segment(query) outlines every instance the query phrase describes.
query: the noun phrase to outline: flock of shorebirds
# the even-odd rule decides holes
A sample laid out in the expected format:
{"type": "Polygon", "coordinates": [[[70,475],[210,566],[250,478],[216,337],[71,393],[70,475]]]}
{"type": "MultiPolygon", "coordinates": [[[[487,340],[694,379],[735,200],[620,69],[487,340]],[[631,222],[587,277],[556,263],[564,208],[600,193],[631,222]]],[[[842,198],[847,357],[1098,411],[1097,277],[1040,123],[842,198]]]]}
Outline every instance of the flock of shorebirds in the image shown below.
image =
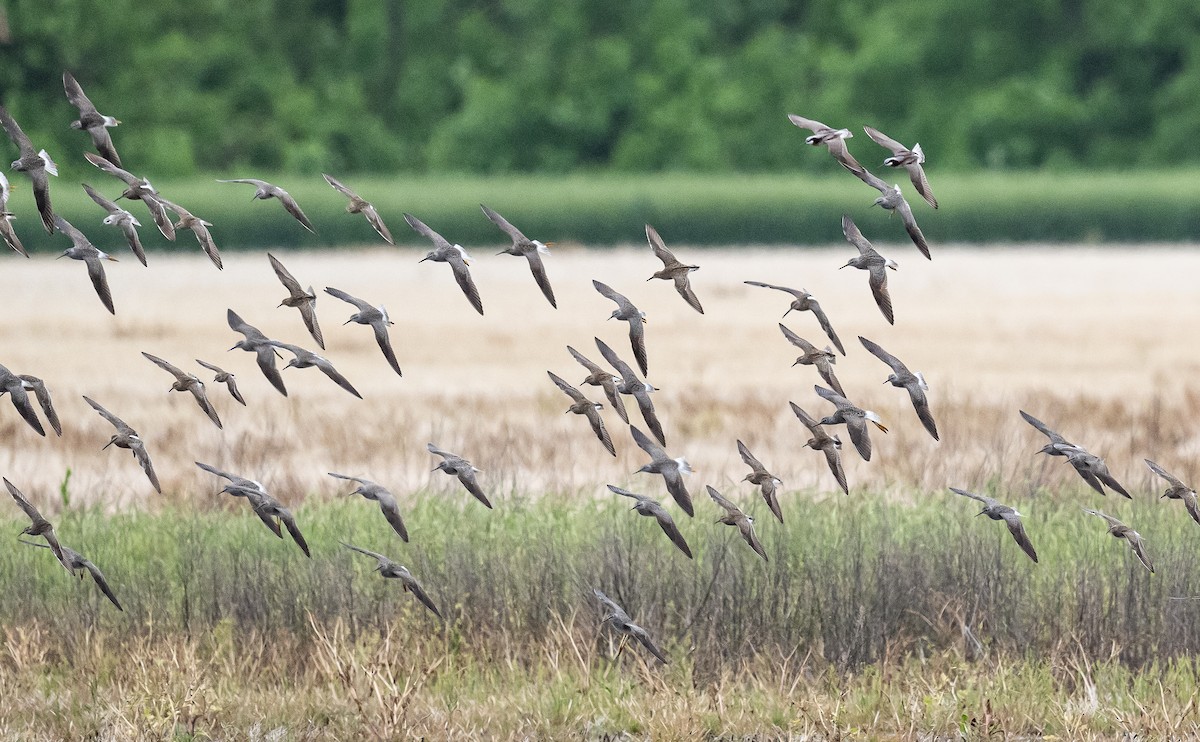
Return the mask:
{"type": "MultiPolygon", "coordinates": [[[[633,397],[649,434],[629,424],[630,437],[651,459],[638,472],[661,475],[670,498],[690,517],[695,510],[683,476],[692,472],[686,458],[668,455],[666,437],[652,400],[644,314],[629,298],[602,282],[592,281],[594,289],[616,305],[609,318],[626,322],[635,368],[599,337],[594,342],[607,368],[568,345],[567,352],[589,372],[581,384],[599,387],[623,424],[630,423],[623,397],[633,397]]],[[[783,337],[802,351],[793,365],[812,365],[828,386],[813,386],[818,396],[834,408],[821,418],[790,402],[794,414],[812,434],[805,446],[821,453],[841,490],[850,493],[841,458],[842,440],[825,426],[845,425],[854,449],[867,462],[871,457],[870,426],[888,432],[878,414],[851,402],[833,370],[838,355],[847,351],[817,299],[805,290],[747,280],[748,285],[782,291],[793,297],[786,312],[810,312],[831,344],[821,348],[781,323],[783,337]]],[[[88,132],[98,153],[85,153],[86,160],[123,182],[124,190],[112,201],[87,184],[82,187],[105,213],[103,224],[119,228],[140,263],[148,263],[137,230],[141,222],[117,200],[140,200],[163,235],[173,241],[177,230],[190,229],[214,265],[223,267],[208,222],[162,196],[149,180],[124,170],[108,130],[121,122],[98,112],[70,73],[63,74],[67,97],[81,112],[71,126],[88,132]]],[[[82,232],[52,211],[48,175],[57,175],[57,168],[45,150],[37,151],[8,112],[0,106],[0,121],[21,154],[11,168],[28,175],[45,230],[64,234],[73,244],[60,255],[83,261],[102,304],[116,314],[102,262],[115,259],[96,248],[82,232]]],[[[284,368],[316,368],[356,398],[362,395],[329,359],[301,346],[272,339],[229,309],[226,322],[242,338],[231,348],[251,352],[265,378],[285,397],[288,393],[277,362],[283,350],[293,355],[284,368]]],[[[900,188],[873,175],[850,154],[846,143],[853,133],[792,114],[791,123],[811,131],[807,144],[825,147],[844,168],[881,193],[873,203],[900,215],[907,234],[927,259],[930,249],[900,188]]],[[[279,539],[284,529],[306,556],[311,553],[294,515],[259,482],[198,461],[195,465],[226,482],[220,492],[245,499],[257,517],[279,539]]],[[[122,606],[99,568],[85,557],[60,543],[53,527],[6,478],[7,490],[31,521],[21,533],[44,539],[45,543],[25,542],[49,549],[70,573],[87,573],[118,609],[122,606]]],[[[1102,460],[1022,410],[1022,417],[1051,440],[1040,452],[1064,458],[1092,488],[1104,495],[1106,487],[1130,498],[1102,460]]],[[[49,425],[61,436],[61,424],[45,384],[35,376],[13,373],[0,365],[0,395],[7,393],[20,415],[39,435],[47,434],[29,396],[37,401],[49,425]]],[[[888,323],[895,324],[886,273],[899,265],[875,250],[848,215],[842,217],[843,234],[859,253],[844,265],[867,271],[873,298],[888,323]]],[[[892,370],[885,382],[906,391],[922,426],[937,441],[938,429],[930,407],[925,378],[872,340],[859,336],[862,346],[892,370]]],[[[484,312],[467,253],[410,214],[403,215],[411,228],[434,244],[423,260],[448,263],[460,288],[475,311],[484,312]]],[[[512,240],[502,253],[525,258],[538,288],[553,308],[558,305],[542,258],[551,243],[531,240],[494,210],[483,205],[483,214],[512,240]]],[[[891,152],[882,165],[905,169],[916,191],[932,208],[938,208],[923,167],[925,156],[919,144],[909,148],[867,126],[866,135],[891,152]]],[[[691,308],[704,312],[688,276],[699,267],[678,260],[652,225],[646,225],[646,240],[663,267],[649,278],[668,280],[691,308]]],[[[358,310],[346,321],[370,326],[386,362],[400,376],[401,369],[389,337],[387,310],[334,287],[324,291],[358,310]]],[[[288,293],[280,305],[297,309],[311,338],[323,350],[324,340],[316,315],[317,294],[297,280],[278,259],[268,253],[270,265],[288,293]]],[[[83,399],[116,430],[106,445],[130,450],[155,491],[162,491],[143,437],[123,420],[86,395],[83,399]]],[[[356,484],[352,493],[377,503],[391,530],[406,543],[408,535],[396,497],[382,485],[365,478],[330,472],[329,476],[356,484]]],[[[668,509],[652,497],[608,484],[614,494],[634,500],[633,511],[653,519],[680,552],[692,559],[692,550],[668,509]]],[[[599,405],[558,374],[548,371],[549,379],[573,401],[567,411],[583,416],[608,454],[617,455],[599,405]]],[[[982,503],[980,514],[1004,522],[1017,544],[1036,563],[1038,556],[1017,511],[992,498],[953,487],[952,492],[982,503]]],[[[172,390],[189,393],[214,426],[223,427],[201,378],[154,354],[142,354],[173,377],[172,390]]],[[[758,557],[769,559],[755,531],[755,519],[710,485],[705,490],[722,514],[717,522],[735,527],[758,557]]],[[[455,478],[488,509],[493,507],[469,460],[429,442],[427,451],[441,459],[436,468],[455,478]]],[[[743,480],[757,487],[772,514],[782,523],[778,494],[782,482],[739,440],[736,447],[750,472],[743,480]]],[[[441,611],[407,568],[384,555],[344,542],[346,548],[375,559],[381,576],[396,579],[440,619],[441,611]]],[[[594,592],[608,624],[640,643],[664,664],[668,658],[617,603],[598,589],[594,592]]],[[[386,243],[396,243],[376,208],[329,174],[325,180],[350,201],[345,210],[363,216],[386,243]]],[[[295,200],[284,189],[262,180],[245,178],[219,181],[254,185],[254,199],[276,199],[307,230],[315,229],[295,200]]],[[[1112,535],[1124,539],[1148,570],[1154,570],[1140,534],[1102,511],[1084,510],[1105,520],[1112,535]]],[[[1163,497],[1183,500],[1190,516],[1200,523],[1196,492],[1149,459],[1147,465],[1171,485],[1163,497]]],[[[11,224],[8,180],[0,173],[0,234],[12,250],[29,257],[11,224]]],[[[212,363],[196,359],[237,402],[246,405],[233,374],[212,363]]]]}

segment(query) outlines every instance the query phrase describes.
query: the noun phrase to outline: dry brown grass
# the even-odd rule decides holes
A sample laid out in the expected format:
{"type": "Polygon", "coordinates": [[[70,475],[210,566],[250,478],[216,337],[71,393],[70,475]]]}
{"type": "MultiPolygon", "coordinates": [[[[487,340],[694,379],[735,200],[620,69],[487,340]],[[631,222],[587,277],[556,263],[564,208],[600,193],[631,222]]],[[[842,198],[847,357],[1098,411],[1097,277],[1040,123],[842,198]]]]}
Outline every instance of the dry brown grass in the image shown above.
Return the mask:
{"type": "Polygon", "coordinates": [[[57,639],[35,625],[5,633],[0,661],[0,734],[8,739],[181,739],[315,740],[320,739],[775,739],[1035,739],[1190,738],[1199,732],[1195,664],[1181,660],[1137,675],[1118,664],[1083,660],[1068,646],[1035,661],[968,660],[958,653],[884,662],[858,674],[838,675],[811,654],[759,655],[710,676],[685,661],[662,668],[648,666],[642,656],[599,635],[590,616],[565,616],[543,643],[543,655],[532,658],[500,641],[466,650],[452,648],[453,640],[395,631],[353,634],[344,624],[313,626],[314,635],[235,633],[224,627],[202,637],[155,635],[120,643],[106,642],[99,634],[81,637],[70,668],[46,659],[57,639]]]}
{"type": "MultiPolygon", "coordinates": [[[[195,255],[152,255],[149,270],[127,259],[109,269],[118,315],[104,313],[79,265],[42,258],[8,261],[0,279],[6,321],[0,328],[0,361],[13,370],[43,376],[55,395],[66,430],[63,439],[38,439],[5,403],[0,410],[0,471],[41,498],[71,469],[73,501],[121,509],[157,501],[126,453],[99,450],[110,432],[78,395],[91,395],[144,433],[166,489],[178,498],[216,489],[191,463],[202,459],[261,478],[287,499],[341,489],[323,474],[329,469],[366,474],[399,490],[447,487],[423,446],[431,440],[465,455],[483,469],[485,486],[499,493],[596,492],[604,482],[654,483],[629,476],[645,460],[610,412],[619,458],[609,458],[545,377],[548,368],[575,382],[584,374],[564,350],[568,343],[599,359],[592,338],[598,334],[628,357],[622,324],[604,321],[612,306],[589,286],[596,277],[626,293],[646,311],[651,374],[672,455],[687,455],[705,482],[724,487],[744,475],[733,441],[740,436],[789,486],[830,492],[831,481],[819,458],[800,448],[803,429],[786,408],[789,398],[814,413],[828,409],[810,390],[817,377],[811,367],[789,367],[795,353],[775,327],[788,297],[741,284],[749,278],[808,288],[822,299],[850,354],[836,368],[850,396],[878,409],[895,432],[876,437],[877,458],[868,464],[847,456],[850,482],[900,492],[996,479],[1021,487],[1064,481],[1068,473],[1030,456],[1042,441],[1016,414],[1026,407],[1074,439],[1107,456],[1118,477],[1149,484],[1139,458],[1149,455],[1188,474],[1200,442],[1189,426],[1200,402],[1194,383],[1200,359],[1191,352],[1200,298],[1185,277],[1200,269],[1200,255],[1166,248],[941,248],[928,264],[907,246],[882,246],[903,264],[890,278],[898,325],[888,327],[872,302],[862,272],[837,270],[850,249],[677,250],[703,266],[693,279],[708,314],[694,314],[665,282],[645,283],[656,262],[645,248],[605,251],[559,248],[548,262],[560,309],[552,310],[537,292],[522,261],[479,250],[474,270],[488,315],[473,313],[443,265],[417,264],[417,249],[280,255],[302,284],[335,286],[388,306],[404,379],[389,371],[366,327],[340,325],[353,309],[323,294],[318,306],[330,357],[367,398],[356,401],[313,369],[284,372],[292,396],[286,400],[267,385],[247,353],[226,351],[238,338],[224,323],[228,306],[272,336],[313,348],[294,310],[274,307],[283,294],[262,253],[229,255],[222,273],[195,255]],[[171,379],[138,354],[149,351],[194,371],[197,356],[236,371],[250,408],[234,405],[222,389],[211,389],[227,428],[218,432],[189,400],[166,392],[171,379]],[[880,384],[888,371],[857,344],[858,333],[873,338],[927,376],[943,440],[935,444],[921,429],[903,392],[880,384]]],[[[802,336],[824,344],[812,315],[792,313],[785,322],[802,336]]]]}

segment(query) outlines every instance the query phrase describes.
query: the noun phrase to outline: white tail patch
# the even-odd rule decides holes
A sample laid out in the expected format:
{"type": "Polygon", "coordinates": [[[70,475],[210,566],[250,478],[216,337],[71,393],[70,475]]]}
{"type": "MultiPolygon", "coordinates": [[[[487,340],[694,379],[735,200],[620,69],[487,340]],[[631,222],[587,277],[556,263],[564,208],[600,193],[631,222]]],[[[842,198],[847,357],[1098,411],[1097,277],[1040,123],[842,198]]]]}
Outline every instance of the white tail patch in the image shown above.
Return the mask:
{"type": "Polygon", "coordinates": [[[924,163],[925,157],[920,143],[916,143],[911,151],[915,154],[917,158],[917,163],[920,164],[924,163]]]}
{"type": "Polygon", "coordinates": [[[693,470],[692,468],[686,459],[681,457],[674,460],[678,466],[680,472],[684,474],[692,474],[693,470]]]}
{"type": "Polygon", "coordinates": [[[51,174],[51,175],[58,176],[58,169],[56,165],[45,150],[41,149],[38,154],[39,158],[43,161],[45,170],[51,174]]]}
{"type": "Polygon", "coordinates": [[[917,371],[915,375],[919,383],[920,388],[923,390],[928,390],[929,387],[922,373],[917,371]]]}
{"type": "Polygon", "coordinates": [[[550,250],[545,244],[540,241],[535,240],[533,243],[536,247],[537,253],[544,255],[550,255],[550,250]]]}

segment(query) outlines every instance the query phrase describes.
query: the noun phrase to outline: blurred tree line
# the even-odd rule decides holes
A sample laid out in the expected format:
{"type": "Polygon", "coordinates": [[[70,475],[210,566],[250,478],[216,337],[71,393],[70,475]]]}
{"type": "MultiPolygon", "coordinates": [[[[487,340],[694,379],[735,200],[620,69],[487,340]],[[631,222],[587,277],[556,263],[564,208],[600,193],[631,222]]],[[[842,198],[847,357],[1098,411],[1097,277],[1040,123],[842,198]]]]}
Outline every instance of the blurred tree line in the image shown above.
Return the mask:
{"type": "MultiPolygon", "coordinates": [[[[139,170],[170,175],[244,167],[271,171],[558,172],[574,169],[742,171],[825,168],[828,163],[806,151],[784,114],[795,112],[859,132],[868,123],[910,144],[919,140],[941,168],[1077,166],[1161,166],[1200,160],[1200,5],[1182,0],[1152,0],[1146,3],[1090,3],[1083,0],[925,0],[899,4],[880,0],[125,0],[6,0],[0,38],[0,97],[39,145],[55,153],[82,150],[87,139],[67,128],[74,115],[62,92],[61,73],[71,69],[100,110],[126,122],[114,135],[118,148],[139,170]]],[[[861,133],[852,148],[866,159],[881,154],[861,133]]]]}

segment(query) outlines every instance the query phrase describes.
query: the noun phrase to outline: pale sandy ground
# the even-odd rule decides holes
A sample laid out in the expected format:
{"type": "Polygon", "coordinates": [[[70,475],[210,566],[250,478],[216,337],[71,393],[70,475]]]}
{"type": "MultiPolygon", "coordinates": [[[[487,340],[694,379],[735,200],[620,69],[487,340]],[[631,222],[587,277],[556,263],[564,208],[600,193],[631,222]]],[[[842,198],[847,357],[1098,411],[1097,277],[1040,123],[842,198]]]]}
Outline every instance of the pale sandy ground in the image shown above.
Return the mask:
{"type": "MultiPolygon", "coordinates": [[[[314,369],[284,371],[289,399],[270,388],[247,352],[226,350],[240,338],[224,322],[229,306],[270,336],[315,349],[295,310],[275,307],[284,295],[263,253],[228,254],[221,272],[190,250],[179,255],[152,254],[145,269],[124,251],[108,271],[118,315],[105,312],[78,262],[7,257],[0,272],[0,364],[45,378],[64,421],[65,437],[39,438],[0,400],[0,472],[45,503],[70,467],[73,499],[117,509],[158,500],[127,451],[100,450],[111,431],[79,396],[89,394],[143,433],[166,489],[177,496],[217,499],[215,481],[191,464],[198,459],[263,480],[286,502],[342,490],[325,471],[366,475],[402,493],[427,486],[460,497],[424,448],[432,440],[473,460],[496,499],[552,493],[601,493],[607,481],[663,495],[661,478],[631,474],[646,461],[613,413],[605,411],[620,456],[611,458],[545,375],[548,368],[576,383],[585,375],[564,349],[569,344],[600,361],[593,339],[598,334],[632,363],[624,324],[604,321],[614,306],[591,288],[593,277],[608,283],[646,310],[650,373],[672,456],[686,455],[699,472],[689,483],[696,496],[706,483],[734,491],[745,472],[734,446],[740,436],[788,486],[830,493],[832,481],[820,456],[802,447],[806,432],[788,409],[788,399],[819,415],[831,408],[814,395],[815,369],[789,366],[797,354],[776,328],[790,297],[741,284],[750,279],[808,288],[822,301],[849,354],[836,368],[849,395],[880,411],[893,433],[874,436],[877,454],[869,465],[845,450],[850,484],[880,486],[896,493],[955,485],[980,486],[993,476],[1020,486],[1076,482],[1033,451],[1045,442],[1016,415],[1023,406],[1110,460],[1114,472],[1138,487],[1148,487],[1143,455],[1189,472],[1200,441],[1189,428],[1200,361],[1193,339],[1200,324],[1200,252],[1183,248],[988,247],[938,246],[930,263],[907,244],[879,245],[902,266],[889,276],[897,324],[888,326],[871,299],[865,272],[838,269],[854,251],[845,244],[819,249],[702,250],[673,245],[680,256],[703,266],[692,278],[707,314],[690,310],[667,282],[644,280],[659,266],[644,245],[609,252],[560,247],[547,261],[560,308],[552,310],[537,290],[523,261],[476,247],[474,271],[487,315],[476,315],[443,264],[417,263],[424,247],[278,254],[303,285],[334,286],[389,307],[403,379],[389,370],[367,327],[341,324],[354,309],[322,293],[318,308],[329,357],[366,397],[357,401],[314,369]],[[250,407],[237,406],[218,384],[209,387],[226,429],[217,431],[188,396],[167,392],[172,378],[140,356],[144,350],[210,379],[192,360],[201,357],[235,372],[250,407]],[[889,371],[859,346],[859,333],[877,341],[928,378],[943,441],[928,438],[903,392],[881,383],[889,371]]],[[[820,346],[826,343],[811,313],[790,314],[787,326],[820,346]]]]}

